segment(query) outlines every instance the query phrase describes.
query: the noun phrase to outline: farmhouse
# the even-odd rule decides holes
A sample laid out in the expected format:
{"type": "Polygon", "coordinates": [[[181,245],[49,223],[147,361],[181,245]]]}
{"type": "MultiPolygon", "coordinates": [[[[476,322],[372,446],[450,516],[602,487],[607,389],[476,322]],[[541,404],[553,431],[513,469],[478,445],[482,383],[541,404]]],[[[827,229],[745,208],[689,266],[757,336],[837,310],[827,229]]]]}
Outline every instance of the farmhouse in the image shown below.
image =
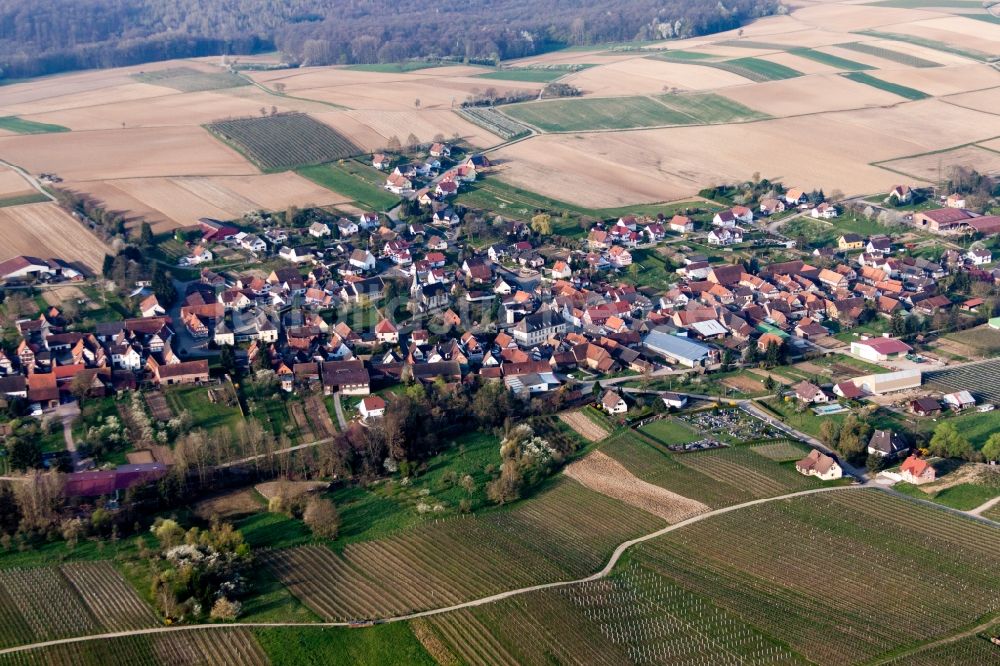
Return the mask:
{"type": "Polygon", "coordinates": [[[964,209],[950,208],[942,208],[931,210],[914,212],[913,221],[914,226],[927,229],[936,233],[950,232],[956,230],[975,216],[964,209]]]}
{"type": "Polygon", "coordinates": [[[889,201],[893,201],[897,204],[908,204],[912,199],[913,193],[911,188],[906,185],[898,185],[893,187],[888,196],[889,201]]]}
{"type": "Polygon", "coordinates": [[[897,339],[885,337],[859,341],[852,341],[850,353],[858,358],[875,363],[882,362],[905,355],[911,352],[912,348],[907,344],[897,339]]]}
{"type": "Polygon", "coordinates": [[[795,464],[797,471],[802,474],[808,476],[814,476],[822,480],[833,480],[841,478],[843,475],[842,469],[835,459],[816,450],[812,450],[807,456],[795,464]]]}
{"type": "Polygon", "coordinates": [[[207,382],[209,378],[209,366],[207,360],[198,360],[166,365],[161,365],[151,356],[147,361],[147,368],[151,373],[153,382],[158,385],[166,385],[200,383],[207,382]]]}
{"type": "Polygon", "coordinates": [[[26,277],[35,277],[46,274],[51,274],[55,272],[48,262],[39,258],[27,256],[18,256],[5,261],[0,262],[0,279],[8,280],[26,277]]]}
{"type": "Polygon", "coordinates": [[[914,455],[910,455],[901,465],[900,472],[903,481],[917,485],[934,481],[936,477],[936,470],[925,460],[914,455]]]}
{"type": "Polygon", "coordinates": [[[337,392],[347,395],[366,395],[370,393],[370,376],[362,361],[355,360],[347,361],[328,361],[321,364],[321,373],[324,392],[327,396],[337,392]]]}

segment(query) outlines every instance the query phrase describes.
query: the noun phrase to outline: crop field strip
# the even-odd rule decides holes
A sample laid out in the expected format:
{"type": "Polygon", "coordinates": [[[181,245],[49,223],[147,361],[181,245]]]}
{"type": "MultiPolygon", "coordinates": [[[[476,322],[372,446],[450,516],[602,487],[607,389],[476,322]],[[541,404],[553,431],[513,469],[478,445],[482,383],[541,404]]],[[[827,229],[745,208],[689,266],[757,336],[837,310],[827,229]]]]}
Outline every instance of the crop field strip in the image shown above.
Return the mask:
{"type": "Polygon", "coordinates": [[[924,383],[930,387],[939,389],[947,393],[963,390],[969,390],[976,398],[992,403],[1000,403],[1000,359],[994,359],[979,363],[931,371],[924,373],[924,383]]]}
{"type": "Polygon", "coordinates": [[[206,125],[207,129],[242,152],[264,171],[277,171],[334,161],[361,154],[363,150],[331,127],[303,113],[288,113],[268,116],[243,118],[217,121],[206,125]]]}
{"type": "Polygon", "coordinates": [[[866,85],[889,92],[909,100],[919,100],[928,98],[931,95],[915,89],[883,80],[864,72],[857,71],[840,74],[844,77],[852,81],[866,85]]]}
{"type": "Polygon", "coordinates": [[[158,618],[112,565],[108,562],[66,564],[61,567],[43,567],[28,569],[11,569],[0,571],[0,648],[97,632],[103,630],[118,631],[157,626],[158,618]]]}
{"type": "MultiPolygon", "coordinates": [[[[987,664],[994,663],[997,659],[998,646],[993,645],[986,635],[977,634],[963,638],[959,640],[906,655],[897,659],[887,662],[887,666],[939,666],[943,664],[987,664]]],[[[987,634],[996,636],[1000,631],[1000,626],[991,629],[987,634]]]]}
{"type": "Polygon", "coordinates": [[[250,85],[250,81],[237,74],[229,72],[204,72],[190,67],[179,67],[134,74],[133,78],[139,82],[172,88],[181,92],[198,92],[240,87],[250,85]]]}
{"type": "Polygon", "coordinates": [[[265,666],[271,662],[248,629],[234,628],[227,629],[193,630],[164,634],[121,637],[45,647],[0,656],[0,666],[252,666],[265,666]]]}
{"type": "Polygon", "coordinates": [[[28,120],[15,116],[4,116],[0,118],[0,129],[10,131],[19,134],[38,134],[64,132],[70,132],[69,128],[59,125],[28,120]]]}
{"type": "Polygon", "coordinates": [[[455,111],[461,117],[481,127],[503,139],[510,140],[531,134],[531,128],[501,113],[493,107],[470,107],[455,111]]]}
{"type": "Polygon", "coordinates": [[[529,502],[481,517],[445,520],[434,524],[426,524],[392,538],[348,545],[341,556],[318,546],[271,552],[264,558],[286,586],[318,614],[329,619],[357,619],[449,605],[503,591],[509,588],[584,576],[597,570],[620,542],[664,526],[663,520],[587,489],[573,481],[562,478],[553,488],[529,502]]]}
{"type": "Polygon", "coordinates": [[[795,78],[803,75],[801,72],[780,64],[753,57],[747,57],[721,61],[701,62],[697,64],[724,70],[743,77],[754,82],[763,82],[795,78]]]}
{"type": "Polygon", "coordinates": [[[826,493],[752,507],[697,523],[640,546],[634,558],[687,589],[709,599],[818,663],[846,663],[869,659],[910,644],[948,634],[1000,609],[1000,530],[875,490],[826,493]]]}
{"type": "Polygon", "coordinates": [[[815,487],[815,481],[753,452],[745,447],[729,447],[722,449],[686,454],[677,457],[678,462],[694,469],[720,482],[745,489],[755,499],[775,496],[815,487]]]}
{"type": "Polygon", "coordinates": [[[983,62],[989,62],[993,56],[973,49],[964,49],[952,46],[945,43],[913,35],[884,32],[873,30],[860,30],[855,33],[876,38],[918,45],[934,50],[952,54],[983,62]]]}
{"type": "Polygon", "coordinates": [[[836,45],[837,47],[858,52],[912,67],[919,68],[927,68],[942,67],[941,63],[936,62],[908,54],[882,47],[872,45],[865,42],[850,42],[836,45]]]}
{"type": "Polygon", "coordinates": [[[548,132],[560,132],[706,124],[720,124],[763,119],[769,117],[733,100],[711,93],[697,93],[605,98],[571,99],[510,105],[503,112],[517,120],[548,132]]]}
{"type": "Polygon", "coordinates": [[[804,446],[791,442],[782,442],[752,446],[751,449],[755,454],[763,456],[768,459],[780,462],[799,460],[805,456],[808,451],[804,446]]]}
{"type": "Polygon", "coordinates": [[[813,49],[807,48],[794,48],[787,52],[793,55],[810,59],[836,68],[843,71],[855,71],[876,69],[874,66],[865,64],[813,49]]]}

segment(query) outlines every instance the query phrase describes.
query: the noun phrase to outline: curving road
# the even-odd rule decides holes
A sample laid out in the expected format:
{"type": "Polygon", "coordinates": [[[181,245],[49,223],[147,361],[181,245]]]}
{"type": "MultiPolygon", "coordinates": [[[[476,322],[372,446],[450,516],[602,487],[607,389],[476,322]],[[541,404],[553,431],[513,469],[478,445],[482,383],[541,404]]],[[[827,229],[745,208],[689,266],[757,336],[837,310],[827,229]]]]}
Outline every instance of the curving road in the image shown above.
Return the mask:
{"type": "MultiPolygon", "coordinates": [[[[700,514],[650,533],[622,543],[616,548],[604,567],[594,574],[580,579],[540,584],[511,590],[450,606],[422,611],[381,619],[378,623],[400,622],[484,605],[532,592],[598,580],[608,576],[624,553],[633,546],[712,517],[752,506],[809,495],[828,492],[841,492],[863,487],[863,485],[817,488],[769,498],[758,499],[700,514]]],[[[352,627],[352,622],[235,622],[222,624],[201,624],[155,627],[143,629],[96,634],[48,641],[8,648],[0,650],[0,656],[53,646],[134,636],[198,630],[221,629],[238,627],[247,628],[290,627],[352,627]]]]}

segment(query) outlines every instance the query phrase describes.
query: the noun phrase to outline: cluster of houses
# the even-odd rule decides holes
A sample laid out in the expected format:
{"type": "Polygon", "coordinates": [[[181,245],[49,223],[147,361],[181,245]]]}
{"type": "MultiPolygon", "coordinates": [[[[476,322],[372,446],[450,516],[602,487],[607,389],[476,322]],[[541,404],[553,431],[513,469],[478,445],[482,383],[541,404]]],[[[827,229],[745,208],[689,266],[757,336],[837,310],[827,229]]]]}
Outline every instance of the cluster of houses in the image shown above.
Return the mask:
{"type": "Polygon", "coordinates": [[[181,361],[172,349],[174,331],[169,317],[155,316],[100,323],[88,332],[68,331],[64,319],[57,308],[51,308],[37,318],[20,320],[15,324],[21,339],[11,354],[0,350],[0,400],[19,398],[28,400],[36,411],[53,408],[84,391],[87,396],[102,396],[114,391],[132,389],[144,380],[158,386],[209,381],[208,360],[181,361]]]}
{"type": "Polygon", "coordinates": [[[384,185],[387,191],[400,196],[411,197],[424,204],[434,201],[442,201],[457,194],[463,184],[474,182],[479,174],[489,171],[492,167],[490,160],[484,155],[473,155],[455,165],[451,160],[452,147],[442,143],[435,143],[429,148],[429,158],[421,162],[404,162],[393,165],[391,156],[381,153],[373,155],[372,165],[377,169],[388,172],[384,185]]]}

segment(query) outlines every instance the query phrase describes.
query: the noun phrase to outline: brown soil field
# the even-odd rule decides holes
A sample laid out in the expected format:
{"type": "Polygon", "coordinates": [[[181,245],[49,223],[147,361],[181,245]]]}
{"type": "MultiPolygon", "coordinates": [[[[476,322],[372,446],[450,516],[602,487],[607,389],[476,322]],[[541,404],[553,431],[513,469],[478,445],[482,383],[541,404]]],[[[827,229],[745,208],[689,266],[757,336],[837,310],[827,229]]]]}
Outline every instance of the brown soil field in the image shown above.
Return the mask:
{"type": "Polygon", "coordinates": [[[605,51],[598,49],[583,51],[555,51],[535,56],[509,61],[510,66],[553,65],[586,64],[602,64],[631,59],[637,57],[634,53],[605,51]]]}
{"type": "Polygon", "coordinates": [[[71,262],[79,262],[94,272],[99,272],[105,254],[111,251],[106,245],[54,203],[40,203],[0,208],[0,227],[3,231],[3,241],[0,245],[0,261],[22,254],[50,258],[58,258],[71,262]]]}
{"type": "Polygon", "coordinates": [[[764,387],[762,382],[743,376],[733,376],[723,380],[722,384],[745,393],[753,393],[763,391],[764,387]]]}
{"type": "Polygon", "coordinates": [[[5,86],[0,108],[5,114],[21,105],[40,104],[45,100],[83,94],[96,90],[109,89],[135,83],[126,69],[116,69],[114,70],[96,70],[68,75],[53,76],[5,86]]]}
{"type": "Polygon", "coordinates": [[[291,497],[295,497],[327,488],[329,484],[325,482],[307,481],[298,481],[298,482],[283,480],[274,481],[258,484],[253,488],[268,501],[277,496],[282,490],[291,497]]]}
{"type": "Polygon", "coordinates": [[[500,140],[494,135],[486,130],[463,119],[450,110],[435,109],[431,110],[388,111],[382,110],[348,111],[346,115],[367,126],[386,139],[394,135],[404,141],[411,132],[423,142],[430,142],[439,133],[450,139],[455,133],[474,146],[485,147],[496,145],[500,140]]]}
{"type": "Polygon", "coordinates": [[[0,199],[29,194],[36,192],[35,188],[19,174],[13,170],[0,165],[0,199]]]}
{"type": "Polygon", "coordinates": [[[415,100],[420,100],[420,109],[452,109],[467,99],[469,95],[490,88],[503,92],[514,90],[539,90],[543,84],[527,82],[507,82],[496,80],[469,78],[446,79],[425,77],[399,80],[383,85],[368,83],[309,88],[295,91],[297,96],[324,101],[355,109],[388,110],[412,110],[416,108],[415,100]]]}
{"type": "MultiPolygon", "coordinates": [[[[992,89],[960,94],[947,97],[945,101],[952,104],[975,110],[987,112],[993,112],[1000,107],[1000,88],[994,88],[992,89]]],[[[1000,143],[994,142],[981,142],[981,144],[996,149],[1000,149],[1000,143]]]]}
{"type": "Polygon", "coordinates": [[[120,103],[149,101],[161,97],[169,97],[174,95],[175,91],[156,86],[136,82],[130,78],[127,83],[91,91],[71,93],[18,104],[5,104],[2,109],[5,114],[18,115],[32,119],[40,115],[98,106],[113,106],[120,103]]]}
{"type": "Polygon", "coordinates": [[[601,96],[616,96],[638,94],[658,94],[664,92],[664,88],[678,88],[684,90],[702,90],[744,85],[750,82],[745,78],[727,71],[685,63],[676,63],[647,58],[635,58],[583,70],[565,77],[564,81],[581,89],[586,95],[601,96]]]}
{"type": "Polygon", "coordinates": [[[609,433],[603,428],[579,411],[560,412],[559,418],[571,428],[585,439],[591,442],[595,442],[605,439],[609,433]]]}
{"type": "Polygon", "coordinates": [[[933,68],[913,68],[884,71],[873,73],[877,78],[917,89],[934,96],[950,95],[1000,86],[1000,71],[986,64],[967,64],[933,68]]]}
{"type": "Polygon", "coordinates": [[[126,129],[14,136],[0,138],[0,157],[33,173],[47,172],[56,173],[67,181],[163,176],[255,174],[259,171],[238,153],[212,137],[207,131],[199,127],[168,127],[158,128],[126,129]]]}
{"type": "Polygon", "coordinates": [[[620,463],[599,451],[594,451],[583,458],[568,465],[565,470],[566,475],[592,490],[640,509],[664,519],[672,524],[711,510],[705,504],[682,496],[637,478],[620,463]]]}
{"type": "Polygon", "coordinates": [[[903,101],[899,96],[861,83],[857,83],[837,74],[803,77],[767,82],[726,90],[725,95],[745,105],[776,117],[796,115],[828,111],[836,111],[897,104],[903,101]]]}
{"type": "Polygon", "coordinates": [[[237,176],[123,179],[98,182],[69,182],[66,187],[75,191],[84,192],[103,203],[109,209],[122,213],[130,220],[141,218],[153,225],[156,232],[195,224],[200,217],[212,217],[218,219],[232,219],[254,209],[279,210],[291,205],[303,206],[308,205],[327,206],[347,204],[352,200],[317,185],[293,172],[237,176]]]}
{"type": "Polygon", "coordinates": [[[209,520],[214,516],[225,519],[257,513],[262,510],[262,506],[255,496],[254,489],[242,489],[202,500],[196,503],[193,508],[193,513],[198,517],[204,520],[209,520]]]}
{"type": "Polygon", "coordinates": [[[87,299],[86,295],[81,291],[79,287],[72,285],[60,285],[47,288],[42,292],[43,297],[48,304],[54,306],[59,306],[63,303],[71,299],[87,299]]]}
{"type": "Polygon", "coordinates": [[[916,9],[868,6],[861,7],[844,3],[824,3],[798,9],[790,15],[797,22],[823,30],[843,33],[868,29],[882,29],[885,25],[898,24],[940,17],[938,13],[916,9]]]}
{"type": "Polygon", "coordinates": [[[1000,53],[1000,25],[994,24],[958,16],[938,17],[887,26],[882,31],[910,35],[944,43],[949,46],[976,51],[989,55],[1000,53]]]}
{"type": "MultiPolygon", "coordinates": [[[[376,151],[385,147],[388,139],[364,122],[364,114],[359,118],[354,117],[355,111],[337,111],[328,109],[326,111],[312,114],[314,118],[331,126],[350,140],[356,145],[367,151],[376,151]]],[[[403,142],[410,132],[405,132],[399,139],[403,142]]]]}
{"type": "Polygon", "coordinates": [[[230,117],[257,116],[261,107],[270,111],[273,106],[280,112],[300,110],[303,103],[292,100],[289,104],[283,99],[253,88],[247,88],[247,93],[239,95],[211,91],[201,92],[165,94],[147,99],[107,101],[106,97],[98,104],[88,106],[82,105],[41,113],[34,113],[25,117],[31,120],[62,125],[74,130],[121,129],[123,122],[127,128],[187,125],[195,126],[230,117]]]}
{"type": "Polygon", "coordinates": [[[761,376],[762,380],[770,376],[780,385],[790,385],[796,383],[796,381],[778,374],[770,373],[766,370],[756,368],[752,368],[747,371],[753,374],[761,376]]]}
{"type": "Polygon", "coordinates": [[[947,178],[951,166],[961,166],[974,168],[981,173],[995,174],[1000,173],[1000,153],[989,150],[972,145],[918,157],[909,158],[882,163],[881,166],[911,175],[920,180],[937,182],[942,178],[947,178]]]}
{"type": "Polygon", "coordinates": [[[643,201],[652,202],[680,198],[706,185],[746,178],[756,170],[771,179],[790,180],[810,188],[840,189],[849,195],[876,192],[894,185],[899,177],[867,163],[935,150],[1000,134],[1000,117],[955,109],[946,112],[947,105],[931,100],[888,109],[875,109],[814,115],[735,125],[672,128],[626,132],[539,136],[502,149],[494,155],[510,162],[500,177],[514,184],[557,198],[592,207],[610,207],[643,201]],[[817,137],[837,137],[837,141],[816,141],[817,137]],[[936,124],[938,131],[930,135],[925,129],[936,124]]]}

